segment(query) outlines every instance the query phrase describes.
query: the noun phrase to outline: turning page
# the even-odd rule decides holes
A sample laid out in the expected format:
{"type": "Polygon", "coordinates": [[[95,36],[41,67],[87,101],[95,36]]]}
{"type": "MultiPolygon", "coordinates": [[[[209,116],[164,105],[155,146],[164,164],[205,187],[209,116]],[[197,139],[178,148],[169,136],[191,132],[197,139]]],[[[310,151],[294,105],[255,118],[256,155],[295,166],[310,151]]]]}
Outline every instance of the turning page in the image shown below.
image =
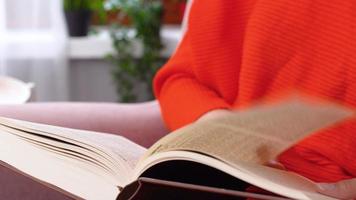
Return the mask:
{"type": "Polygon", "coordinates": [[[223,118],[199,122],[176,131],[165,137],[150,148],[145,157],[161,152],[183,150],[203,153],[215,157],[233,165],[240,162],[255,163],[264,164],[268,161],[274,159],[278,154],[303,138],[317,130],[328,127],[354,114],[349,110],[334,104],[319,104],[297,100],[292,100],[285,103],[266,106],[258,106],[248,110],[231,113],[229,116],[223,118]]]}

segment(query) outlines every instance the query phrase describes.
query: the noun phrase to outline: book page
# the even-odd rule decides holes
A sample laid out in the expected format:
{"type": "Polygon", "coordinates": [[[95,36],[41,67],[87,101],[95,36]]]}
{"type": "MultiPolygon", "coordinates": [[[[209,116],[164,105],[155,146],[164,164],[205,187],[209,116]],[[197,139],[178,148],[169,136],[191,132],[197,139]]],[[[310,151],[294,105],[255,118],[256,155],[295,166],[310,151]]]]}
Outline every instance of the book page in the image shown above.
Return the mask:
{"type": "Polygon", "coordinates": [[[38,180],[39,180],[49,186],[62,192],[64,191],[69,193],[76,198],[89,199],[115,199],[119,192],[117,186],[110,180],[98,173],[98,169],[91,167],[88,165],[82,165],[82,163],[74,159],[69,159],[64,156],[39,148],[10,133],[0,130],[0,160],[10,166],[26,175],[38,180]]]}
{"type": "Polygon", "coordinates": [[[276,158],[277,155],[292,145],[315,131],[332,125],[352,115],[354,112],[334,104],[319,104],[297,100],[292,100],[286,102],[269,106],[258,106],[245,111],[235,112],[223,118],[213,120],[198,122],[176,131],[170,134],[155,144],[146,155],[146,158],[155,153],[171,151],[183,150],[202,153],[219,159],[232,165],[235,165],[241,162],[264,164],[268,161],[276,158]]]}
{"type": "Polygon", "coordinates": [[[146,149],[134,143],[123,137],[114,135],[66,128],[59,127],[40,124],[5,118],[0,118],[0,130],[2,130],[17,136],[25,141],[43,149],[71,158],[86,164],[105,169],[109,175],[116,178],[118,185],[124,185],[128,180],[128,174],[130,174],[139,159],[144,153],[146,149]]]}

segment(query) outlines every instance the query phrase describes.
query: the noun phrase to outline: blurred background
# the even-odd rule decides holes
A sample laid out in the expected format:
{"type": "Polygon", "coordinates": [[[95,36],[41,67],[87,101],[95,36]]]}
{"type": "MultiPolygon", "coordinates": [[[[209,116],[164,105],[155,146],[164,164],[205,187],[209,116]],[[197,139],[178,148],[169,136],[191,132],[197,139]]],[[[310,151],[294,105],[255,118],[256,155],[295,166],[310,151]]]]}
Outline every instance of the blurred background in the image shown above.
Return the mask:
{"type": "Polygon", "coordinates": [[[182,35],[181,26],[184,12],[187,6],[186,0],[0,0],[0,101],[8,96],[7,103],[21,103],[25,101],[74,101],[109,102],[141,102],[153,99],[151,84],[153,76],[158,69],[162,66],[173,52],[182,35]]]}

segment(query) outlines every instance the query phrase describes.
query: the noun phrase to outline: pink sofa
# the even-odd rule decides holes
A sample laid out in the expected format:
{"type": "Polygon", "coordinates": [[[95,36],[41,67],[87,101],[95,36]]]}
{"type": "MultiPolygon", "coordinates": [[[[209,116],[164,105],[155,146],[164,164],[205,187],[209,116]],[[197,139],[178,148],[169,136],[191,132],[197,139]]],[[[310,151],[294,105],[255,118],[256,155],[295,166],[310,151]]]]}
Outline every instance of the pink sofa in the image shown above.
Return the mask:
{"type": "MultiPolygon", "coordinates": [[[[153,102],[133,104],[96,103],[33,103],[22,105],[14,105],[0,106],[0,116],[13,118],[54,125],[109,133],[121,135],[143,146],[148,147],[160,138],[168,133],[161,118],[159,107],[157,102],[153,102]]],[[[50,190],[42,185],[12,171],[0,166],[0,199],[34,199],[39,200],[52,199],[66,199],[68,198],[53,190],[50,190]]]]}
{"type": "Polygon", "coordinates": [[[0,116],[13,118],[48,124],[72,128],[89,130],[115,134],[122,135],[135,142],[146,147],[150,146],[158,139],[168,132],[164,125],[160,114],[160,110],[157,101],[152,101],[152,102],[132,104],[100,103],[32,103],[21,105],[16,105],[0,106],[0,116]]]}

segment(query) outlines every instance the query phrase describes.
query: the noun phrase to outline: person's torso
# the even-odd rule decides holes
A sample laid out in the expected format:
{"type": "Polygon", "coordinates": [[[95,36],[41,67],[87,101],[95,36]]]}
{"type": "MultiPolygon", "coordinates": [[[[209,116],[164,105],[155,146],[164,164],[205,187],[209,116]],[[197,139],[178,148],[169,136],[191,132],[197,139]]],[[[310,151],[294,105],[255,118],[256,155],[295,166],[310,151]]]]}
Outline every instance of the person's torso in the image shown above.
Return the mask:
{"type": "Polygon", "coordinates": [[[356,2],[352,0],[339,1],[309,0],[294,1],[284,0],[236,0],[232,1],[210,0],[196,0],[193,5],[189,24],[193,62],[195,73],[199,80],[213,89],[229,103],[235,106],[241,106],[260,99],[273,96],[288,91],[296,91],[340,101],[350,106],[356,106],[356,2]]]}

